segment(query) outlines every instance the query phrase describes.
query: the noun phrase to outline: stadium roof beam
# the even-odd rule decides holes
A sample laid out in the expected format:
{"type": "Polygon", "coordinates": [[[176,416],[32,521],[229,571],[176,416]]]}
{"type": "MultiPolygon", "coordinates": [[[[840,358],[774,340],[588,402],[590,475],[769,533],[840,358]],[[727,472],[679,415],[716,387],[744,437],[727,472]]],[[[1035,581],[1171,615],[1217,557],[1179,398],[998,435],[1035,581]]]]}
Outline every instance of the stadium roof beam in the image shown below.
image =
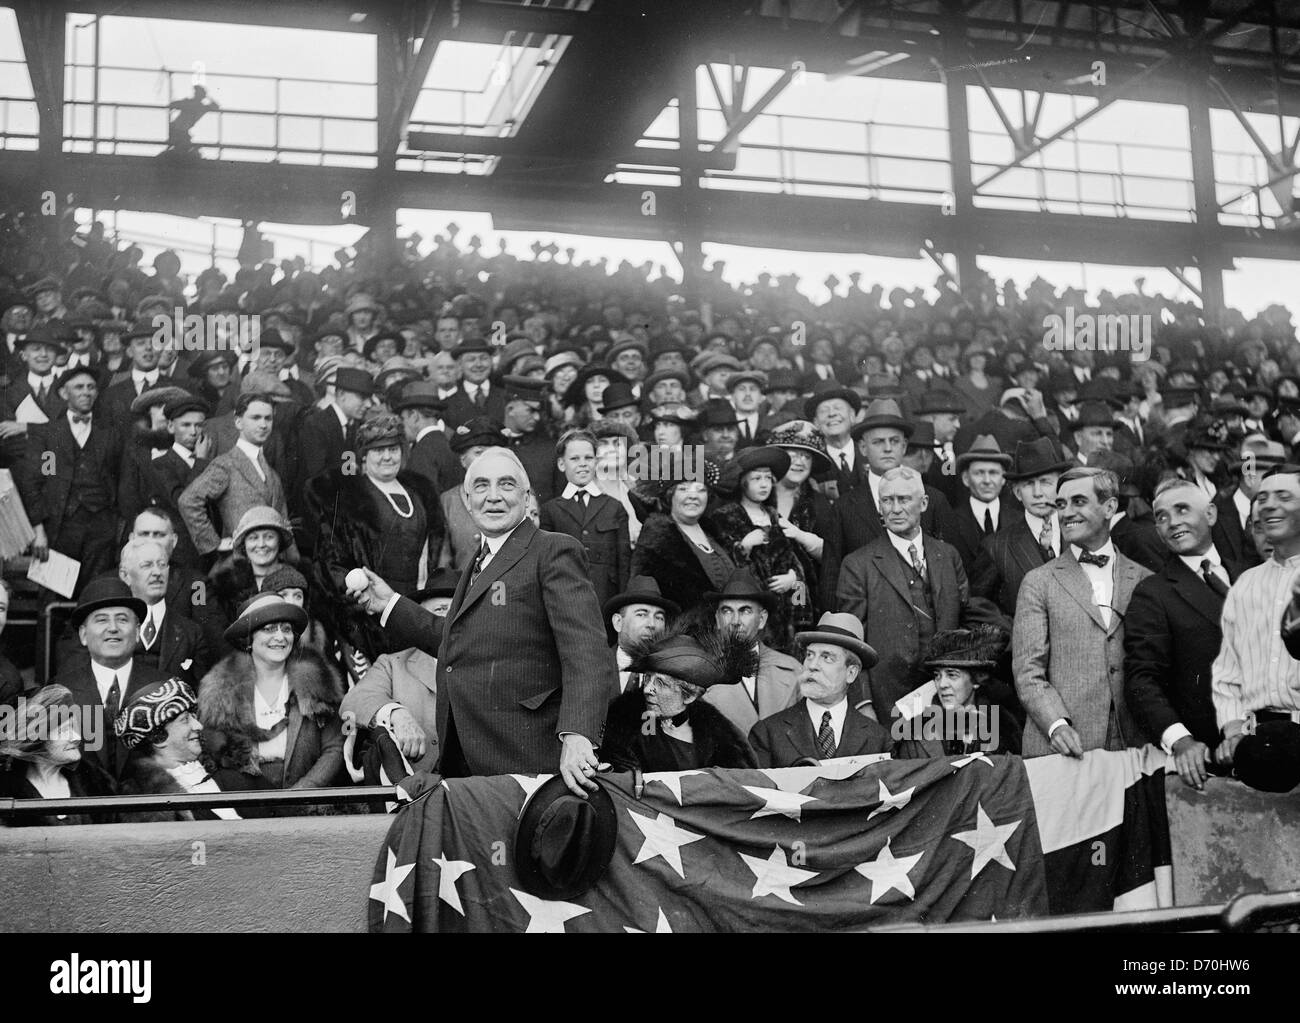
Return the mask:
{"type": "Polygon", "coordinates": [[[421,89],[428,75],[439,42],[438,35],[449,27],[454,17],[450,14],[451,0],[424,0],[422,12],[411,10],[406,31],[402,33],[402,65],[397,82],[396,106],[392,117],[389,137],[381,138],[379,146],[381,152],[396,152],[401,132],[408,123],[421,89]],[[416,38],[422,40],[418,52],[414,48],[416,38]]]}
{"type": "Polygon", "coordinates": [[[1182,266],[1166,266],[1165,269],[1181,284],[1194,294],[1199,301],[1203,299],[1201,288],[1193,284],[1186,275],[1185,270],[1186,268],[1182,266]]]}
{"type": "Polygon", "coordinates": [[[726,153],[735,153],[739,147],[739,139],[742,132],[774,101],[793,79],[797,71],[793,68],[787,68],[783,73],[749,110],[741,112],[736,116],[727,118],[725,134],[714,144],[712,151],[717,154],[726,153]]]}
{"type": "MultiPolygon", "coordinates": [[[[433,152],[466,155],[505,155],[527,163],[588,164],[607,166],[621,163],[633,165],[678,168],[682,167],[685,156],[683,149],[637,146],[623,153],[601,152],[575,153],[542,146],[521,145],[513,138],[418,131],[410,131],[407,137],[407,148],[413,152],[433,152]]],[[[702,152],[697,159],[704,170],[734,171],[736,164],[735,153],[702,152]]]]}

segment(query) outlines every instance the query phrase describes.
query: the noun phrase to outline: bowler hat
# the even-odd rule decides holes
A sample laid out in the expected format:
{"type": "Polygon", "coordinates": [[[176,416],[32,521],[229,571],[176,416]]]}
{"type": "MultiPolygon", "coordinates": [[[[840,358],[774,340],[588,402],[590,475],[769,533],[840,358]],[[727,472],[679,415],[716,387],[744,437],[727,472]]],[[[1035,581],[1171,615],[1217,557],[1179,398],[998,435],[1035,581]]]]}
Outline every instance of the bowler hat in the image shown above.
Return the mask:
{"type": "Polygon", "coordinates": [[[861,660],[863,669],[869,669],[877,663],[878,656],[875,650],[865,642],[862,622],[856,615],[844,612],[826,612],[821,615],[815,630],[797,633],[795,639],[798,644],[804,645],[816,643],[835,645],[854,653],[861,660]]]}
{"type": "Polygon", "coordinates": [[[149,735],[184,714],[196,710],[197,698],[188,684],[178,677],[171,677],[149,685],[135,693],[124,705],[113,723],[114,731],[129,751],[144,743],[149,735]]]}
{"type": "Polygon", "coordinates": [[[400,394],[393,401],[391,406],[396,413],[409,408],[421,408],[439,411],[445,410],[445,401],[439,397],[437,385],[428,381],[418,380],[409,383],[402,388],[400,394]]]}
{"type": "Polygon", "coordinates": [[[240,609],[238,617],[223,633],[225,641],[238,648],[246,647],[257,630],[269,624],[288,621],[297,637],[303,632],[308,622],[307,614],[303,609],[279,597],[278,593],[264,592],[251,597],[240,609]]]}
{"type": "Polygon", "coordinates": [[[1020,441],[1017,444],[1011,467],[1006,474],[1008,481],[1018,481],[1030,479],[1049,473],[1062,473],[1072,467],[1072,463],[1063,457],[1050,437],[1040,437],[1031,442],[1020,441]]]}
{"type": "Polygon", "coordinates": [[[1300,725],[1290,721],[1268,721],[1257,724],[1255,734],[1244,736],[1236,747],[1233,758],[1233,774],[1246,784],[1260,791],[1283,793],[1290,792],[1300,784],[1300,725]]]}
{"type": "Polygon", "coordinates": [[[886,428],[899,430],[906,437],[910,437],[915,429],[915,425],[903,418],[899,404],[894,399],[878,398],[868,404],[864,418],[852,428],[851,434],[854,439],[858,439],[872,429],[886,428]]]}
{"type": "Polygon", "coordinates": [[[978,461],[994,462],[1001,465],[1005,468],[1012,464],[1011,456],[1001,451],[996,437],[990,434],[985,434],[977,437],[969,449],[957,456],[956,463],[957,472],[961,472],[968,464],[978,461]]]}
{"type": "Polygon", "coordinates": [[[810,421],[815,421],[818,407],[823,402],[836,399],[846,401],[855,413],[861,408],[861,399],[855,390],[841,386],[836,380],[819,380],[814,386],[811,394],[805,401],[804,406],[805,418],[810,421]]]}
{"type": "Polygon", "coordinates": [[[778,602],[777,594],[761,585],[752,572],[742,567],[732,570],[720,591],[706,591],[703,597],[705,602],[716,603],[725,600],[752,600],[757,602],[770,612],[774,611],[778,602]]]}
{"type": "Polygon", "coordinates": [[[639,575],[630,578],[624,591],[613,596],[604,602],[602,609],[603,618],[607,619],[614,613],[629,605],[638,604],[645,604],[658,607],[673,615],[680,613],[680,605],[663,596],[656,580],[652,576],[639,575]]]}
{"type": "Polygon", "coordinates": [[[70,620],[73,628],[79,627],[90,614],[99,609],[121,607],[131,610],[136,616],[137,622],[144,619],[147,610],[145,602],[133,596],[129,587],[120,579],[114,576],[100,576],[87,583],[83,590],[78,603],[71,613],[70,620]]]}
{"type": "Polygon", "coordinates": [[[586,892],[595,885],[608,866],[617,843],[618,818],[614,802],[605,787],[608,783],[598,776],[592,778],[598,788],[584,797],[573,795],[562,776],[556,775],[547,780],[532,793],[521,811],[514,836],[513,862],[520,887],[532,895],[549,900],[569,900],[586,892]]]}
{"type": "Polygon", "coordinates": [[[455,454],[462,454],[477,446],[504,446],[507,440],[496,424],[486,418],[476,417],[458,426],[447,439],[450,447],[455,454]]]}
{"type": "Polygon", "coordinates": [[[631,384],[619,381],[612,383],[603,392],[599,411],[602,416],[619,408],[639,406],[639,400],[636,396],[631,384]]]}

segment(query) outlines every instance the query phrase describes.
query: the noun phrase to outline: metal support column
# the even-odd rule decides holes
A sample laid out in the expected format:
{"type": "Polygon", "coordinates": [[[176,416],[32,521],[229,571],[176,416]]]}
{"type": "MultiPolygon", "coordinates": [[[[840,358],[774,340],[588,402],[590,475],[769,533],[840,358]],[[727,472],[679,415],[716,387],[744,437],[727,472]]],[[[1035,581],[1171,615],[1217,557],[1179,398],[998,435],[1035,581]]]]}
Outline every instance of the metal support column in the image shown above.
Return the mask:
{"type": "MultiPolygon", "coordinates": [[[[973,199],[975,193],[970,156],[968,111],[965,85],[960,75],[943,74],[947,100],[948,132],[953,200],[950,211],[957,229],[951,233],[953,240],[951,248],[956,258],[958,284],[964,288],[973,285],[979,274],[974,242],[969,229],[974,210],[973,199]]],[[[950,68],[965,63],[959,41],[965,36],[962,25],[963,7],[961,0],[945,0],[945,7],[949,15],[943,35],[945,62],[950,68]]]]}
{"type": "Polygon", "coordinates": [[[386,16],[376,38],[377,80],[378,143],[376,166],[364,195],[358,195],[358,217],[370,229],[367,237],[372,272],[383,273],[398,260],[397,225],[397,204],[396,154],[404,124],[397,123],[400,108],[399,97],[405,85],[401,72],[405,65],[402,58],[407,41],[394,16],[386,16]]]}
{"type": "Polygon", "coordinates": [[[700,287],[703,272],[702,233],[701,226],[702,211],[696,79],[696,62],[693,56],[685,61],[680,73],[680,84],[678,92],[679,112],[679,145],[681,152],[680,218],[677,228],[677,252],[683,271],[684,292],[694,306],[701,300],[700,287]]]}
{"type": "MultiPolygon", "coordinates": [[[[1209,105],[1210,90],[1207,83],[1213,68],[1213,60],[1206,45],[1198,45],[1189,56],[1190,66],[1200,69],[1188,75],[1187,100],[1196,220],[1199,240],[1196,254],[1200,277],[1200,293],[1206,322],[1215,326],[1221,323],[1225,305],[1222,270],[1225,260],[1219,242],[1219,207],[1216,191],[1209,105]]],[[[1204,33],[1204,2],[1196,4],[1185,16],[1190,34],[1199,37],[1204,33]]]]}
{"type": "Polygon", "coordinates": [[[32,194],[26,197],[31,209],[43,209],[45,193],[52,192],[57,198],[57,215],[44,218],[50,243],[55,246],[59,241],[59,227],[66,199],[62,169],[63,163],[66,33],[66,16],[63,2],[39,3],[28,2],[15,5],[22,45],[27,61],[39,116],[39,180],[34,181],[32,194]]]}

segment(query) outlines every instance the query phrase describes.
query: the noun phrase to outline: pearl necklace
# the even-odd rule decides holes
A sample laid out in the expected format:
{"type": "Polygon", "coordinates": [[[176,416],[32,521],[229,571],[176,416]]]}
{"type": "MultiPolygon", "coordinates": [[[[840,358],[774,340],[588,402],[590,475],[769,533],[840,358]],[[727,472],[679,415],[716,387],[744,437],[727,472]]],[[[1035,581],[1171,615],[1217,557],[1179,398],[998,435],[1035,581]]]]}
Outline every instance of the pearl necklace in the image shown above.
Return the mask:
{"type": "Polygon", "coordinates": [[[414,513],[414,504],[408,492],[399,484],[395,484],[401,491],[407,505],[407,510],[403,512],[394,499],[394,493],[386,489],[372,478],[371,482],[385,497],[396,514],[404,519],[410,519],[414,513]]]}

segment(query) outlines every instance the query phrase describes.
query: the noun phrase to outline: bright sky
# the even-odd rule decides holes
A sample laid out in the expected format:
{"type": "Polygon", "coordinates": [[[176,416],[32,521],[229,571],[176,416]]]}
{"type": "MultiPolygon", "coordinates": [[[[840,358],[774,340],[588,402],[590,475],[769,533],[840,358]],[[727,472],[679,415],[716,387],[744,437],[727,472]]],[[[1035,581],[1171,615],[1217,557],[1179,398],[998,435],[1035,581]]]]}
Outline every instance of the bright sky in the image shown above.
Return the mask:
{"type": "MultiPolygon", "coordinates": [[[[135,138],[157,152],[166,135],[165,105],[201,82],[224,110],[199,122],[194,141],[289,147],[332,149],[326,162],[357,163],[346,151],[374,146],[374,37],[368,35],[111,17],[102,20],[101,61],[127,69],[100,75],[101,127],[120,139],[135,138]]],[[[942,86],[856,77],[834,81],[805,72],[746,130],[736,175],[770,176],[771,184],[718,180],[713,185],[940,203],[949,186],[942,86]],[[824,153],[777,152],[779,145],[829,150],[824,153]]],[[[1176,107],[1120,101],[1045,154],[1043,166],[1010,171],[988,186],[982,205],[1036,209],[1042,187],[1050,210],[1112,215],[1121,197],[1133,216],[1186,222],[1191,199],[1186,116],[1176,107]]],[[[416,108],[417,119],[458,123],[462,117],[493,133],[546,79],[536,68],[539,52],[462,45],[441,47],[416,108]]],[[[799,273],[805,294],[824,301],[823,278],[856,270],[886,288],[932,286],[938,269],[929,261],[707,245],[706,258],[726,260],[726,279],[751,283],[759,273],[799,273]]],[[[464,239],[479,233],[490,252],[503,237],[511,253],[527,259],[533,240],[577,248],[577,260],[652,261],[681,277],[668,243],[495,231],[489,213],[401,211],[399,229],[430,239],[454,219],[464,239]]],[[[101,216],[125,238],[142,243],[148,258],[165,246],[179,249],[190,273],[206,265],[214,242],[220,262],[233,256],[241,235],[237,224],[123,212],[101,216]]],[[[1105,267],[989,258],[980,262],[999,282],[1010,276],[1023,288],[1038,274],[1057,285],[1127,292],[1144,275],[1147,290],[1185,299],[1191,295],[1163,268],[1105,267]]],[[[1227,300],[1247,314],[1293,296],[1297,264],[1253,259],[1224,275],[1227,300]]],[[[1213,125],[1222,200],[1268,177],[1263,159],[1231,115],[1215,111],[1213,125]]],[[[299,255],[317,264],[361,234],[357,227],[263,225],[280,258],[299,255]]],[[[1010,142],[983,91],[968,90],[976,180],[1010,154],[1010,142]]],[[[12,11],[0,7],[0,97],[30,98],[24,74],[3,61],[21,59],[12,11]]],[[[1040,136],[1086,110],[1090,100],[1050,94],[1039,120],[1040,136]]],[[[717,98],[703,68],[698,83],[702,139],[717,139],[724,129],[717,98]]],[[[69,55],[75,63],[90,61],[93,17],[76,13],[69,18],[69,55]]],[[[1272,147],[1295,135],[1298,119],[1252,114],[1251,124],[1272,147]]],[[[760,96],[780,72],[755,67],[750,74],[746,104],[760,96]]],[[[82,70],[71,75],[69,99],[91,101],[92,75],[82,70]]],[[[1010,89],[995,92],[1014,121],[1021,117],[1021,97],[1010,89]]],[[[666,110],[646,134],[673,134],[677,110],[666,110]]],[[[73,131],[92,133],[89,105],[72,112],[73,131]]],[[[226,155],[266,160],[274,153],[249,149],[226,155]]],[[[1271,196],[1263,197],[1262,213],[1277,212],[1271,196]]],[[[719,73],[724,99],[730,100],[730,81],[719,73]]],[[[19,124],[24,111],[15,103],[10,124],[19,124]]],[[[316,157],[281,153],[286,162],[316,157]]]]}

